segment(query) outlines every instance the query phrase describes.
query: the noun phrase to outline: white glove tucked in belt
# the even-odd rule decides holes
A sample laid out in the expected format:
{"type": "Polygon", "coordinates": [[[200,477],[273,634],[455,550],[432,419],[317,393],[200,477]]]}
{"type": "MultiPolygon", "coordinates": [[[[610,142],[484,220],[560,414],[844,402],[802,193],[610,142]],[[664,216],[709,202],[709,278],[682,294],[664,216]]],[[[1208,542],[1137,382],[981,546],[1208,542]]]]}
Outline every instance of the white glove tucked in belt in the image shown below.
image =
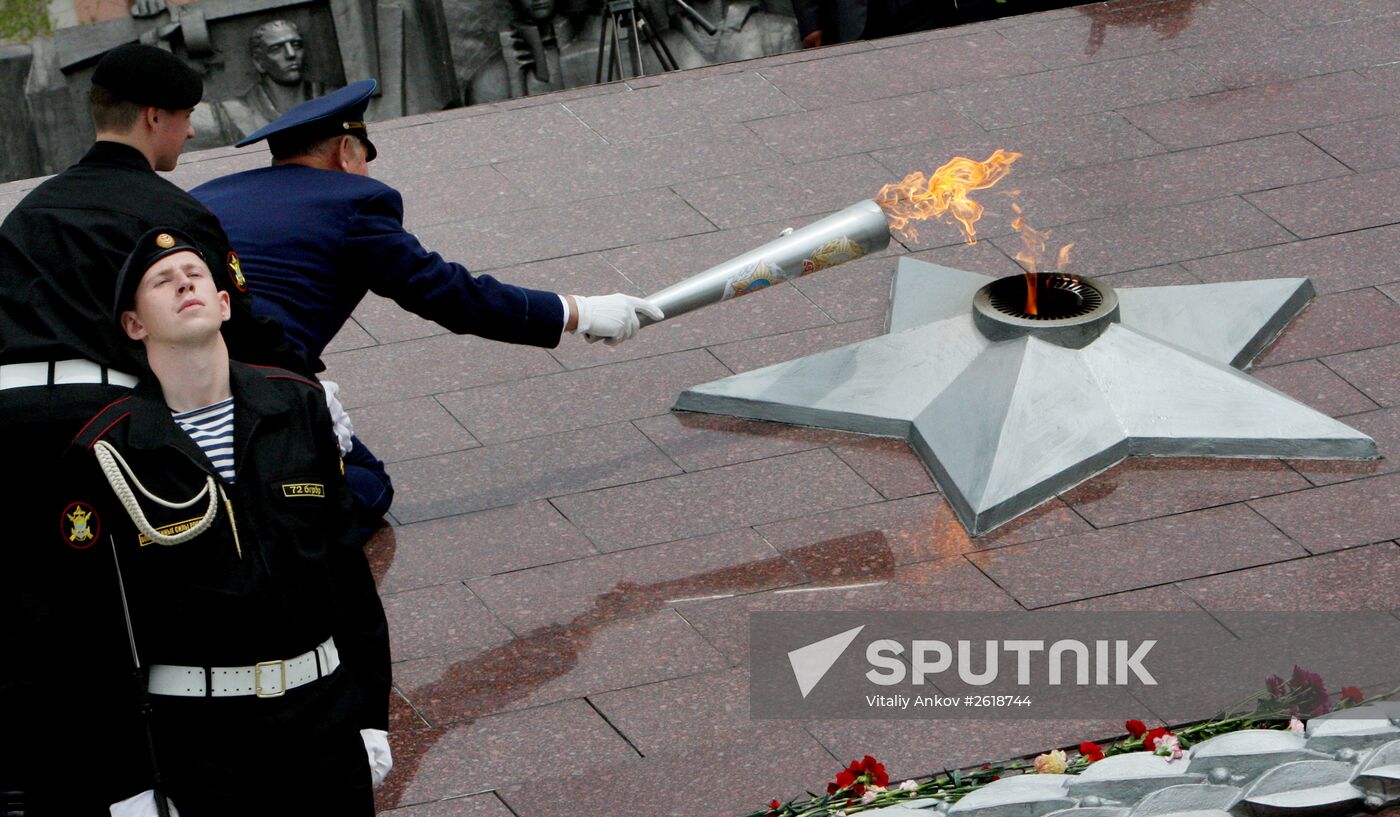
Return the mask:
{"type": "Polygon", "coordinates": [[[339,386],[334,381],[321,380],[325,395],[326,401],[333,423],[340,450],[342,456],[348,454],[352,447],[352,437],[354,433],[352,422],[338,398],[339,386]]]}
{"type": "MultiPolygon", "coordinates": [[[[156,803],[154,790],[147,790],[110,806],[109,810],[112,817],[155,817],[159,814],[156,803]]],[[[170,817],[180,817],[175,804],[167,799],[170,817]]]]}
{"type": "Polygon", "coordinates": [[[393,765],[392,755],[387,738],[387,731],[376,729],[361,729],[360,734],[364,743],[368,757],[373,785],[377,786],[386,778],[393,765]]]}

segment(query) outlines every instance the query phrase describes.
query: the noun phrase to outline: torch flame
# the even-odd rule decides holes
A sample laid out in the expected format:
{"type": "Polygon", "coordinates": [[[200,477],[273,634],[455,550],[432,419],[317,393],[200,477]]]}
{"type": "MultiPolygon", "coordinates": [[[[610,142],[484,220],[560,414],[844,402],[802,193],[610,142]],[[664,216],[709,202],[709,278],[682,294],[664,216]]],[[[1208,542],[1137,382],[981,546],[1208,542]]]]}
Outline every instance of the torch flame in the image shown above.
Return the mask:
{"type": "MultiPolygon", "coordinates": [[[[1023,247],[1014,257],[1026,270],[1027,295],[1024,310],[1028,314],[1034,315],[1038,314],[1035,273],[1037,273],[1045,255],[1047,243],[1051,236],[1051,231],[1035,229],[1025,222],[1022,209],[1018,204],[1013,203],[1012,208],[1017,215],[1011,225],[1021,236],[1023,247]]],[[[1061,247],[1057,253],[1055,270],[1063,270],[1068,263],[1072,242],[1061,247]]]]}
{"type": "Polygon", "coordinates": [[[965,157],[956,157],[938,169],[928,178],[921,172],[910,173],[901,183],[883,186],[876,200],[888,217],[892,228],[911,240],[917,240],[917,232],[911,223],[951,213],[969,244],[976,244],[975,223],[983,213],[983,206],[968,197],[969,192],[991,188],[1009,173],[1012,163],[1023,154],[998,149],[984,162],[976,162],[965,157]]]}

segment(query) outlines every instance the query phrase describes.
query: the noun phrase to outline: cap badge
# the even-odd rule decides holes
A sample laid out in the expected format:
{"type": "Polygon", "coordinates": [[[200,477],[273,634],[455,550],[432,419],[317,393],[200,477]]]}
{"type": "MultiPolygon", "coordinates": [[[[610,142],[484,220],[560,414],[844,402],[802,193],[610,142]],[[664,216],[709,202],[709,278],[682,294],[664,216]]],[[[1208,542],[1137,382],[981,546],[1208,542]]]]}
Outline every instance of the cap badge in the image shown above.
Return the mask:
{"type": "Polygon", "coordinates": [[[175,244],[175,240],[169,233],[160,233],[155,240],[158,246],[163,249],[171,249],[175,244]]]}
{"type": "Polygon", "coordinates": [[[229,251],[227,259],[227,265],[229,273],[236,288],[241,292],[247,292],[248,290],[246,279],[241,269],[241,263],[235,251],[229,251]]]}
{"type": "Polygon", "coordinates": [[[72,502],[64,509],[60,523],[60,530],[63,538],[74,549],[85,549],[91,546],[96,540],[100,531],[100,521],[95,511],[87,502],[72,502]]]}

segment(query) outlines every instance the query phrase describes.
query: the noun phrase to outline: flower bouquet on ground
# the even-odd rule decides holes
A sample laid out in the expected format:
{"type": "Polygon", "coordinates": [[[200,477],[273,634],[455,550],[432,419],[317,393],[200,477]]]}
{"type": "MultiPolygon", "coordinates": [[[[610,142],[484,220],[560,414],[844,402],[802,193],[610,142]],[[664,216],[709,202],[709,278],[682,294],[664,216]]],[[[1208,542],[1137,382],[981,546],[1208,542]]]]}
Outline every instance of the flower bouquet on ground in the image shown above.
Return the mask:
{"type": "Polygon", "coordinates": [[[1105,745],[1087,740],[1076,747],[1052,749],[1029,760],[1019,760],[998,764],[986,763],[968,769],[946,770],[906,780],[891,787],[886,767],[870,754],[853,761],[828,784],[825,796],[808,792],[808,797],[788,801],[770,800],[765,809],[753,812],[747,817],[842,817],[914,800],[935,798],[949,804],[1004,776],[1024,774],[1077,774],[1104,757],[1132,752],[1151,752],[1170,761],[1180,760],[1192,745],[1223,734],[1248,729],[1284,729],[1303,735],[1306,719],[1396,696],[1400,689],[1367,698],[1357,686],[1343,686],[1338,694],[1329,692],[1321,676],[1295,665],[1289,680],[1276,675],[1266,678],[1264,695],[1252,696],[1211,719],[1174,728],[1152,727],[1137,719],[1125,722],[1126,736],[1105,745]]]}

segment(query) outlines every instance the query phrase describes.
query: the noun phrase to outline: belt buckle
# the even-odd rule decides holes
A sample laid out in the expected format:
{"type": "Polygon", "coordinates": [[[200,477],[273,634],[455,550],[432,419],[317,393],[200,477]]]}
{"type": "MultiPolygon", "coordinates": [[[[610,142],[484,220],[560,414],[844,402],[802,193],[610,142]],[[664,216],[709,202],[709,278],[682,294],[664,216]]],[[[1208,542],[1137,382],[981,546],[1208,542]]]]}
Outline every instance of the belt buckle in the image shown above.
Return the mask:
{"type": "Polygon", "coordinates": [[[286,669],[285,660],[278,660],[255,663],[255,695],[259,698],[272,698],[284,696],[286,689],[286,669]],[[276,692],[264,692],[262,678],[264,669],[274,666],[278,667],[280,674],[280,683],[276,692]]]}

